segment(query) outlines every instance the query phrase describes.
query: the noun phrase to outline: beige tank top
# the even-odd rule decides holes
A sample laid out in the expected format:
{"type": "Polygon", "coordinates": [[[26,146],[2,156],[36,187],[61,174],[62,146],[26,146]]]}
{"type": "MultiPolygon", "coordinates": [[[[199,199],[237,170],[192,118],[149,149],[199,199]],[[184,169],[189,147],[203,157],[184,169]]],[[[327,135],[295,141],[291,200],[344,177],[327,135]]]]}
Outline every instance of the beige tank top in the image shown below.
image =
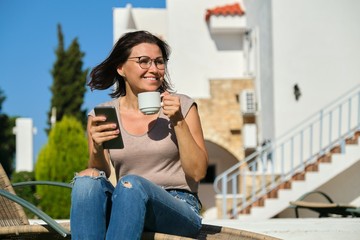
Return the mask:
{"type": "MultiPolygon", "coordinates": [[[[192,192],[197,193],[198,189],[198,183],[186,176],[182,168],[179,154],[177,141],[175,133],[169,119],[160,111],[159,116],[151,129],[145,134],[141,136],[130,135],[123,127],[120,118],[119,123],[124,145],[124,149],[109,149],[110,157],[115,169],[117,180],[123,176],[133,174],[141,176],[166,189],[184,189],[192,192]]],[[[192,98],[182,94],[175,94],[180,97],[182,113],[184,118],[193,104],[196,104],[192,98]]],[[[119,102],[117,99],[101,104],[103,106],[115,106],[119,117],[119,102]]],[[[94,116],[94,109],[88,114],[94,116]]]]}

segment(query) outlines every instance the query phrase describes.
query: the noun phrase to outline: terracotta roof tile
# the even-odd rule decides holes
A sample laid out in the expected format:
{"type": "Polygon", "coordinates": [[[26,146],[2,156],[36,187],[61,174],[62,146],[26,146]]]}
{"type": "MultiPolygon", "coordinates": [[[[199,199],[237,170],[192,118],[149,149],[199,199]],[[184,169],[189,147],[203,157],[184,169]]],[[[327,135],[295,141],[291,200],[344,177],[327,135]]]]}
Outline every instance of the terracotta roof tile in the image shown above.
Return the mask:
{"type": "Polygon", "coordinates": [[[236,15],[240,16],[245,14],[245,12],[241,7],[239,3],[235,3],[235,4],[226,5],[213,8],[214,9],[207,9],[206,15],[205,17],[206,21],[210,21],[209,20],[212,15],[220,16],[219,15],[227,16],[228,15],[234,16],[236,15]]]}

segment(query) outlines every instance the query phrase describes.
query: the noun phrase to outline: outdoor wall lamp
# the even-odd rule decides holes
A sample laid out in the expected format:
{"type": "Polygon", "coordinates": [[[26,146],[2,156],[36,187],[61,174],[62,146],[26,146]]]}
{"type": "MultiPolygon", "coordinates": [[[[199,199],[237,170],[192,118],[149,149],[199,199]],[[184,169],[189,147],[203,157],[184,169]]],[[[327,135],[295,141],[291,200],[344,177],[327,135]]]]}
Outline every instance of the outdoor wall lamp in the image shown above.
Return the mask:
{"type": "Polygon", "coordinates": [[[295,100],[298,101],[301,95],[301,91],[298,85],[299,84],[295,84],[293,88],[294,90],[294,92],[295,100]]]}

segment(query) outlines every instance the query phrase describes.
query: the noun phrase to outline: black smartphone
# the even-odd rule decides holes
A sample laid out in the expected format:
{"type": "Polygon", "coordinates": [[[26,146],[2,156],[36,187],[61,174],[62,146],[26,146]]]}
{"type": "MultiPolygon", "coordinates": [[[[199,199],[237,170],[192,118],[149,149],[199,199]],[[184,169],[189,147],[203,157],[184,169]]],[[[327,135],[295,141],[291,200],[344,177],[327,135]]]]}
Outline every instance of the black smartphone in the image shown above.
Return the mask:
{"type": "MultiPolygon", "coordinates": [[[[95,114],[97,116],[105,116],[106,118],[106,122],[113,123],[115,123],[117,127],[118,130],[119,128],[119,122],[117,116],[116,111],[114,106],[100,106],[94,108],[95,114]]],[[[120,149],[124,148],[123,140],[122,139],[121,132],[120,132],[117,138],[112,139],[103,143],[103,148],[106,149],[120,149]]]]}

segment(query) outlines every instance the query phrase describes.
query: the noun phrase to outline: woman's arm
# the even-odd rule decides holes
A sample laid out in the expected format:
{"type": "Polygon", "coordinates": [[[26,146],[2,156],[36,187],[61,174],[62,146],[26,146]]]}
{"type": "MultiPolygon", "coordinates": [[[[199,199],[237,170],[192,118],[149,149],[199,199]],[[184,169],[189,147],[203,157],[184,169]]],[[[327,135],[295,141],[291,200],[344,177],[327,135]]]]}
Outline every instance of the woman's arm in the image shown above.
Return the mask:
{"type": "Polygon", "coordinates": [[[181,161],[184,172],[198,182],[205,177],[208,163],[208,157],[204,139],[199,115],[196,106],[193,104],[185,118],[184,118],[181,112],[180,101],[179,97],[165,94],[163,97],[163,104],[164,114],[168,116],[170,119],[174,128],[178,143],[181,161]]]}
{"type": "Polygon", "coordinates": [[[208,157],[203,136],[200,120],[197,110],[196,106],[194,104],[190,109],[185,119],[186,120],[178,121],[174,127],[178,142],[181,160],[184,171],[187,175],[191,176],[194,180],[198,182],[206,176],[206,174],[208,163],[208,157]]]}

